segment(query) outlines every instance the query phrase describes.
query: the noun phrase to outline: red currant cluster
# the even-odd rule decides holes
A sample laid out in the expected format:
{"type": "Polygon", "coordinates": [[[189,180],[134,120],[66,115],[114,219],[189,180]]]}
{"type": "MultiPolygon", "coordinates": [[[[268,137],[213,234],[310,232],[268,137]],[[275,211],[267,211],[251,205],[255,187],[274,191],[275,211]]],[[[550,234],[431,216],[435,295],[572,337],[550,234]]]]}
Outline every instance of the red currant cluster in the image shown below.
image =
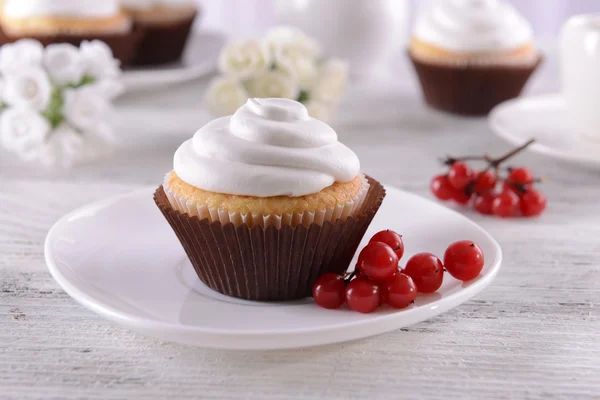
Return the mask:
{"type": "Polygon", "coordinates": [[[363,313],[370,313],[383,304],[399,309],[407,307],[413,303],[419,293],[433,293],[441,287],[445,270],[458,280],[466,281],[476,278],[480,273],[484,264],[484,256],[479,246],[471,241],[458,241],[449,246],[444,255],[444,263],[432,253],[419,253],[409,259],[404,269],[399,268],[399,261],[404,253],[403,237],[391,230],[385,230],[374,235],[367,246],[360,252],[356,269],[347,279],[333,273],[327,273],[319,277],[313,286],[312,293],[316,303],[323,308],[336,309],[346,303],[350,309],[363,313]]]}
{"type": "Polygon", "coordinates": [[[530,141],[524,145],[497,159],[492,159],[486,155],[479,157],[464,157],[460,159],[450,157],[444,160],[444,164],[449,166],[447,174],[435,176],[432,180],[430,186],[432,192],[440,200],[453,200],[462,205],[472,204],[475,210],[482,214],[494,215],[500,217],[515,217],[520,215],[526,217],[532,217],[540,215],[546,207],[547,199],[542,192],[534,188],[534,184],[540,181],[534,177],[530,170],[524,167],[516,168],[509,168],[507,176],[503,178],[499,173],[501,164],[534,142],[530,141]],[[469,160],[480,160],[487,161],[488,165],[486,169],[476,172],[465,162],[469,160]]]}

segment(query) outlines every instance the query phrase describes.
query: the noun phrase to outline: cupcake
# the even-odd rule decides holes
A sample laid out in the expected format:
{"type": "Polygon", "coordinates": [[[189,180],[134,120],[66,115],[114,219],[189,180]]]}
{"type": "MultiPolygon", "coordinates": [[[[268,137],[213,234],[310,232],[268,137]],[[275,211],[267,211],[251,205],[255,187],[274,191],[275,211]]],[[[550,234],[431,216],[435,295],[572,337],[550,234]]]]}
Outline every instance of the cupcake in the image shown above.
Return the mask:
{"type": "Polygon", "coordinates": [[[155,202],[176,233],[199,277],[207,286],[226,295],[252,300],[290,300],[309,296],[313,282],[325,272],[345,273],[362,238],[385,196],[385,190],[379,182],[360,173],[360,164],[357,157],[349,148],[338,142],[336,132],[326,124],[309,116],[307,110],[301,103],[286,99],[251,99],[232,116],[216,119],[197,131],[193,138],[183,143],[174,155],[174,170],[167,173],[163,183],[155,193],[155,202]]]}
{"type": "Polygon", "coordinates": [[[421,84],[426,102],[434,108],[458,114],[473,115],[485,115],[496,105],[504,101],[518,96],[529,78],[541,62],[541,55],[534,45],[531,25],[512,6],[501,0],[436,0],[418,17],[409,47],[409,54],[421,84]]]}
{"type": "Polygon", "coordinates": [[[155,65],[178,61],[181,58],[195,18],[198,13],[198,9],[195,0],[121,0],[125,10],[133,19],[135,25],[143,30],[145,34],[134,62],[135,65],[155,65]]]}
{"type": "Polygon", "coordinates": [[[84,40],[100,40],[108,44],[116,58],[120,60],[123,66],[127,65],[134,56],[136,47],[141,37],[140,33],[133,30],[133,25],[130,17],[123,13],[117,0],[4,0],[2,8],[1,19],[2,39],[5,43],[16,41],[23,38],[30,38],[38,40],[44,45],[55,43],[70,43],[78,46],[84,40]]]}

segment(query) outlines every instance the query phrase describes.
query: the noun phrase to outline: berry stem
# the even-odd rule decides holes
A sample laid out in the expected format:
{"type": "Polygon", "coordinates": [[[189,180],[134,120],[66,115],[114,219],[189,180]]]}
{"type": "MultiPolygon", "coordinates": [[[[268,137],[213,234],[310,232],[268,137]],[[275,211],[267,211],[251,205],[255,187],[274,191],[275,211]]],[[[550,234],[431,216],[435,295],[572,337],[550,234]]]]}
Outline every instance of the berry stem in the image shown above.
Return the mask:
{"type": "Polygon", "coordinates": [[[503,181],[508,184],[513,185],[528,185],[538,183],[544,183],[546,180],[543,178],[535,178],[535,179],[524,182],[518,182],[512,181],[507,178],[508,179],[504,179],[500,180],[503,181]]]}
{"type": "Polygon", "coordinates": [[[489,155],[486,154],[482,156],[475,156],[471,155],[471,156],[456,157],[446,156],[446,158],[440,159],[440,163],[441,162],[445,165],[449,166],[457,162],[462,161],[482,161],[491,162],[492,160],[489,155]]]}
{"type": "MultiPolygon", "coordinates": [[[[492,159],[487,154],[477,159],[484,160],[488,162],[488,166],[483,170],[481,172],[477,178],[465,187],[465,193],[469,195],[473,194],[475,188],[481,180],[484,173],[492,169],[494,169],[495,176],[499,175],[500,164],[506,161],[519,153],[535,142],[535,139],[532,138],[522,145],[510,151],[504,155],[498,158],[492,159]]],[[[466,158],[455,159],[450,157],[445,161],[447,162],[451,160],[463,160],[466,158]]],[[[470,159],[475,159],[475,157],[469,155],[470,159]]]]}
{"type": "Polygon", "coordinates": [[[516,155],[517,154],[524,150],[536,141],[532,138],[522,145],[512,150],[506,154],[498,158],[494,159],[490,161],[490,166],[487,168],[497,168],[501,165],[500,164],[516,155]]]}
{"type": "Polygon", "coordinates": [[[356,268],[355,270],[353,270],[351,274],[345,279],[345,283],[347,284],[356,276],[357,272],[356,268]]]}
{"type": "Polygon", "coordinates": [[[532,138],[522,145],[512,150],[506,154],[498,158],[493,158],[486,154],[480,156],[476,156],[472,155],[460,157],[454,157],[448,156],[445,158],[439,160],[445,165],[451,165],[457,162],[462,161],[486,161],[490,164],[492,168],[499,168],[500,164],[507,160],[511,158],[522,151],[535,142],[535,139],[532,138]]]}

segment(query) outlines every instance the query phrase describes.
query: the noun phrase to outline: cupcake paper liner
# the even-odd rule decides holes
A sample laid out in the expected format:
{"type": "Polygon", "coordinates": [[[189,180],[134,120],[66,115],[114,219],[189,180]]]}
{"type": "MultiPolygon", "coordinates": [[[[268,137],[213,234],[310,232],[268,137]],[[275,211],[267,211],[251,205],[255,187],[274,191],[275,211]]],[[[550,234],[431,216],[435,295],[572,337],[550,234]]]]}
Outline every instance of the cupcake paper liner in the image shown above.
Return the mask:
{"type": "Polygon", "coordinates": [[[0,45],[15,42],[26,37],[39,41],[44,46],[57,43],[69,43],[78,46],[84,41],[99,40],[105,42],[111,49],[115,58],[120,60],[122,68],[128,66],[131,62],[136,53],[139,44],[144,35],[143,30],[136,29],[128,33],[102,34],[91,34],[87,35],[79,34],[35,35],[19,36],[12,36],[8,35],[3,32],[0,35],[0,45]]]}
{"type": "Polygon", "coordinates": [[[197,216],[201,219],[207,218],[211,222],[221,222],[223,225],[232,222],[236,227],[242,224],[251,226],[259,225],[266,227],[273,225],[279,229],[283,225],[290,225],[294,227],[300,224],[307,226],[313,223],[322,224],[327,221],[334,222],[339,219],[345,220],[348,216],[352,215],[359,210],[363,203],[370,185],[365,176],[361,175],[363,183],[361,190],[355,198],[343,204],[339,204],[334,207],[310,212],[276,215],[250,214],[245,215],[238,212],[232,212],[215,208],[210,208],[205,205],[199,205],[184,199],[177,195],[174,191],[170,190],[168,184],[171,173],[168,173],[163,184],[163,188],[171,206],[177,211],[190,216],[197,216]]]}
{"type": "Polygon", "coordinates": [[[139,28],[144,30],[145,34],[137,51],[133,64],[137,66],[163,64],[180,60],[189,37],[194,20],[197,14],[191,17],[167,24],[135,23],[139,28]]]}
{"type": "Polygon", "coordinates": [[[249,300],[278,301],[297,299],[310,296],[313,282],[323,273],[332,272],[341,275],[345,273],[367,229],[385,197],[385,190],[379,182],[370,177],[366,177],[370,187],[359,210],[345,218],[330,222],[290,225],[282,224],[279,228],[273,224],[268,226],[240,224],[237,228],[233,223],[209,222],[208,218],[201,218],[179,212],[172,207],[162,185],[156,191],[154,197],[155,202],[177,235],[199,278],[210,288],[226,295],[249,300]]]}
{"type": "Polygon", "coordinates": [[[501,103],[512,98],[518,97],[530,77],[542,61],[542,56],[528,64],[482,64],[454,65],[421,60],[408,53],[417,73],[423,92],[426,103],[437,109],[457,114],[477,116],[487,115],[492,108],[501,103]]]}

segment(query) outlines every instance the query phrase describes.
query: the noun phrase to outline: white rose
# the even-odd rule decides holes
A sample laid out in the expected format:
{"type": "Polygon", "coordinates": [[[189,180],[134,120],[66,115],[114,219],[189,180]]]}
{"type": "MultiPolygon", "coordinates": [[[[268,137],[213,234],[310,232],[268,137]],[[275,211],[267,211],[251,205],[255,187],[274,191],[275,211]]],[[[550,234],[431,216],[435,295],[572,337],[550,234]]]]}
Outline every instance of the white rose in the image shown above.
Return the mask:
{"type": "Polygon", "coordinates": [[[282,46],[275,49],[274,55],[276,66],[289,72],[299,83],[302,88],[308,88],[312,86],[314,81],[317,77],[318,69],[316,60],[308,53],[307,53],[303,47],[292,44],[288,46],[282,46]]]}
{"type": "Polygon", "coordinates": [[[314,118],[318,119],[324,122],[328,122],[331,121],[333,114],[333,108],[331,104],[314,100],[310,100],[307,104],[305,104],[306,107],[310,116],[314,118]]]}
{"type": "Polygon", "coordinates": [[[41,65],[43,56],[43,46],[37,41],[30,39],[22,39],[14,43],[5,44],[0,47],[0,72],[7,74],[18,70],[24,67],[39,66],[41,65]]]}
{"type": "Polygon", "coordinates": [[[5,76],[4,101],[9,105],[15,107],[29,108],[40,111],[45,110],[49,104],[52,92],[52,87],[49,78],[43,69],[39,67],[29,67],[11,73],[5,76]]]}
{"type": "Polygon", "coordinates": [[[241,80],[247,79],[262,73],[269,69],[271,63],[268,51],[264,45],[255,40],[247,40],[243,41],[233,41],[224,46],[219,55],[219,68],[222,73],[241,80]]]}
{"type": "Polygon", "coordinates": [[[103,79],[90,84],[86,86],[97,93],[97,95],[105,99],[113,100],[123,94],[125,89],[123,84],[121,81],[114,79],[103,79]]]}
{"type": "Polygon", "coordinates": [[[98,124],[106,121],[109,117],[111,109],[110,104],[93,89],[87,86],[80,87],[82,88],[64,90],[64,98],[63,113],[66,120],[76,128],[84,131],[91,130],[98,124]]]}
{"type": "Polygon", "coordinates": [[[237,80],[225,77],[217,77],[212,80],[205,94],[204,101],[207,108],[210,113],[215,116],[224,116],[232,114],[248,100],[249,96],[245,89],[237,80]]]}
{"type": "Polygon", "coordinates": [[[61,86],[71,84],[79,84],[84,76],[85,66],[81,55],[78,48],[68,43],[61,43],[59,44],[52,44],[46,47],[44,54],[43,63],[50,76],[54,83],[61,86]]]}
{"type": "Polygon", "coordinates": [[[97,40],[91,41],[83,41],[80,46],[80,50],[85,66],[85,74],[97,79],[114,78],[118,77],[121,73],[119,60],[115,59],[109,46],[104,42],[97,40]]]}
{"type": "Polygon", "coordinates": [[[273,70],[265,73],[247,82],[247,87],[251,97],[264,98],[286,98],[296,100],[298,97],[300,89],[296,80],[289,74],[283,71],[273,70]]]}
{"type": "Polygon", "coordinates": [[[300,30],[296,28],[288,26],[278,26],[269,30],[265,36],[265,42],[270,51],[274,54],[282,49],[292,46],[302,49],[305,56],[313,60],[317,59],[321,53],[321,49],[319,43],[300,30]]]}
{"type": "Polygon", "coordinates": [[[17,153],[23,160],[30,161],[37,158],[40,150],[49,134],[51,127],[49,121],[36,112],[28,109],[10,108],[0,114],[0,143],[8,150],[17,153]]]}
{"type": "Polygon", "coordinates": [[[82,157],[84,142],[83,137],[67,124],[63,123],[53,130],[50,134],[49,138],[40,150],[39,158],[44,165],[51,166],[55,166],[70,167],[82,157]]]}
{"type": "Polygon", "coordinates": [[[339,101],[345,89],[347,84],[349,67],[347,63],[338,59],[330,59],[323,63],[319,69],[318,76],[314,82],[312,87],[310,90],[310,98],[321,101],[336,103],[339,101]]]}

